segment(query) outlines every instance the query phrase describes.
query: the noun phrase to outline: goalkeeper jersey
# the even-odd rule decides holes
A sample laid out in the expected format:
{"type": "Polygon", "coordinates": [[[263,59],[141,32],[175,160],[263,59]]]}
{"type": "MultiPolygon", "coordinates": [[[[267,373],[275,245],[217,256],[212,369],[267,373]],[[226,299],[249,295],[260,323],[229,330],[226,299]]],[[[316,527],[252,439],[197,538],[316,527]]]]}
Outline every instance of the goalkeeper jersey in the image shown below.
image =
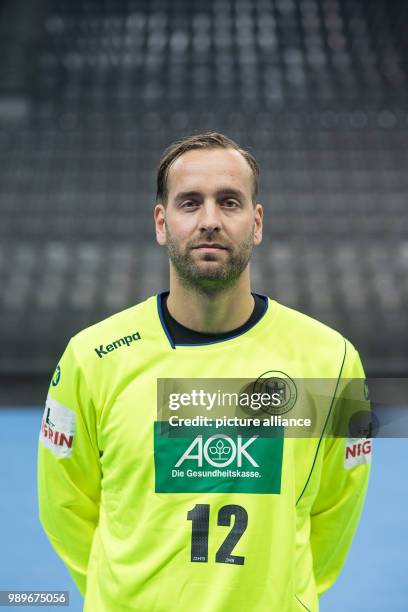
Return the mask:
{"type": "MultiPolygon", "coordinates": [[[[334,583],[344,562],[361,513],[369,477],[371,454],[371,440],[326,435],[333,415],[340,404],[347,406],[346,381],[357,379],[364,391],[364,372],[357,350],[341,334],[316,320],[267,297],[264,315],[250,329],[223,340],[195,345],[175,344],[164,323],[159,294],[78,333],[69,341],[51,380],[41,425],[38,455],[38,491],[40,520],[55,551],[61,556],[85,600],[84,610],[88,612],[245,612],[267,612],[318,611],[320,595],[334,583]],[[309,397],[318,424],[318,434],[292,438],[280,420],[272,434],[253,434],[253,429],[215,428],[215,404],[187,406],[188,394],[173,390],[201,389],[212,380],[219,392],[221,381],[268,380],[292,394],[302,380],[327,381],[325,394],[309,397]],[[208,421],[201,422],[180,418],[194,415],[208,421]]],[[[282,410],[281,418],[291,414],[282,410]]]]}

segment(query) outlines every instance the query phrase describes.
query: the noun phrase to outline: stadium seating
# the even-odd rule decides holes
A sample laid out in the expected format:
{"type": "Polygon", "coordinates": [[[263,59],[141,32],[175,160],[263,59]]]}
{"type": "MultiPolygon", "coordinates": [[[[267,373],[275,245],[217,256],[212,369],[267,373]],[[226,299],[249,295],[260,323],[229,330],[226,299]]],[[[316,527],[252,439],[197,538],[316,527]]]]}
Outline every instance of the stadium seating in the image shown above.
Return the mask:
{"type": "Polygon", "coordinates": [[[344,0],[183,0],[54,0],[47,8],[37,42],[30,50],[33,67],[24,94],[29,110],[13,119],[0,113],[0,328],[2,343],[0,374],[31,373],[50,374],[70,334],[167,286],[166,254],[154,243],[152,211],[155,191],[155,167],[162,150],[174,139],[198,130],[220,130],[252,150],[261,164],[260,201],[265,205],[265,241],[253,257],[253,288],[335,326],[358,346],[370,375],[402,375],[408,368],[408,302],[407,45],[403,43],[408,15],[407,2],[344,0]]]}

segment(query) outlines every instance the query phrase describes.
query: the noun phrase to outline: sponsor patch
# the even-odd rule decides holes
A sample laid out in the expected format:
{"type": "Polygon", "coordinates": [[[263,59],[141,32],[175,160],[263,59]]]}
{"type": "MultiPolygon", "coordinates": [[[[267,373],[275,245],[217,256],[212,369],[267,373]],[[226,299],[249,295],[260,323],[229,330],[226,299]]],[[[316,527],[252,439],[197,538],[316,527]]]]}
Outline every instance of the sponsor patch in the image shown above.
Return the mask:
{"type": "Polygon", "coordinates": [[[345,469],[350,469],[359,465],[367,464],[371,463],[372,445],[372,438],[346,438],[344,465],[345,469]]]}
{"type": "Polygon", "coordinates": [[[171,437],[166,433],[167,423],[154,422],[154,433],[155,491],[166,493],[220,493],[281,494],[281,483],[284,440],[281,429],[278,436],[271,438],[254,435],[237,435],[237,429],[225,427],[222,434],[210,427],[195,428],[199,434],[188,437],[171,437]]]}
{"type": "Polygon", "coordinates": [[[75,431],[75,412],[60,403],[48,395],[41,424],[41,429],[39,439],[43,446],[50,449],[55,456],[66,458],[71,457],[75,431]]]}

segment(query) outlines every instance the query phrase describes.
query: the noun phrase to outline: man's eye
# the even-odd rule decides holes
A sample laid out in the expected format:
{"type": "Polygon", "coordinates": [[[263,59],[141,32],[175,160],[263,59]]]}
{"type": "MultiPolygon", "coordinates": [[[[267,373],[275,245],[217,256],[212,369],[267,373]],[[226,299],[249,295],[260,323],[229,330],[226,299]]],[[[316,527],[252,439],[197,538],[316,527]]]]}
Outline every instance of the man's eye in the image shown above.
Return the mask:
{"type": "Polygon", "coordinates": [[[232,199],[227,199],[229,200],[225,200],[223,204],[228,208],[234,208],[239,206],[239,203],[236,201],[232,199]]]}
{"type": "Polygon", "coordinates": [[[183,208],[195,208],[197,205],[197,203],[192,201],[185,201],[187,202],[183,202],[182,205],[183,208]]]}

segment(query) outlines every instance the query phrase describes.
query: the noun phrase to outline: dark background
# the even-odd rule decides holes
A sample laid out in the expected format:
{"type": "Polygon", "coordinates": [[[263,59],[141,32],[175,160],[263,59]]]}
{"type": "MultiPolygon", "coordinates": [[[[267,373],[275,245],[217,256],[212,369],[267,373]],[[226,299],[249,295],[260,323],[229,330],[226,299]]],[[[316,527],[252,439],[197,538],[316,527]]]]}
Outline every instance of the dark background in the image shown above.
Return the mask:
{"type": "Polygon", "coordinates": [[[152,211],[155,193],[155,169],[162,150],[175,139],[202,130],[219,130],[251,150],[261,164],[260,199],[264,206],[266,230],[263,244],[255,252],[252,266],[253,288],[335,327],[356,344],[369,376],[405,376],[408,368],[408,211],[407,2],[379,0],[56,0],[4,0],[0,4],[0,398],[2,405],[43,403],[52,372],[70,336],[85,327],[168,287],[166,252],[155,243],[152,211]]]}

